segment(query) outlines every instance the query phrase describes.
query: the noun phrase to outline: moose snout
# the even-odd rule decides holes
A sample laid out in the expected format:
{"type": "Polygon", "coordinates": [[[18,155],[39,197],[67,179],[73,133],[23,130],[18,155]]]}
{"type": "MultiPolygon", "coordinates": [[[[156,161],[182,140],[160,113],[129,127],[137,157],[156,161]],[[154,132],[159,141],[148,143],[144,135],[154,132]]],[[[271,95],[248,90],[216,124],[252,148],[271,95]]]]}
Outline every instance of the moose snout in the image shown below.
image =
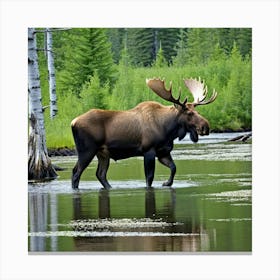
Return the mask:
{"type": "Polygon", "coordinates": [[[209,135],[209,127],[208,123],[203,124],[205,125],[200,126],[197,130],[199,135],[203,136],[204,135],[209,135]]]}
{"type": "Polygon", "coordinates": [[[209,127],[210,126],[206,125],[202,127],[202,135],[209,135],[209,127]]]}

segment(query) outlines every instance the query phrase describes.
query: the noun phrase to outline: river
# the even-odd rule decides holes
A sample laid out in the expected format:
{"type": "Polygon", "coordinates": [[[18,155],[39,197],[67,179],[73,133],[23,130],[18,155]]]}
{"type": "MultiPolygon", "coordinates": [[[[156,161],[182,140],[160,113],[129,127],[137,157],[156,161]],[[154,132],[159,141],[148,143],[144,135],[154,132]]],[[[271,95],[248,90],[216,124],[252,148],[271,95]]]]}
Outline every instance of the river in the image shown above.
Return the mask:
{"type": "Polygon", "coordinates": [[[226,141],[240,134],[233,133],[212,134],[201,138],[197,144],[191,143],[187,136],[182,142],[176,142],[172,154],[177,167],[177,171],[172,188],[160,186],[169,176],[169,170],[157,162],[154,184],[152,188],[146,189],[142,158],[132,158],[111,163],[108,173],[108,179],[113,188],[109,191],[103,190],[95,175],[97,162],[95,158],[82,176],[79,190],[72,190],[70,180],[72,169],[76,160],[76,156],[64,157],[53,157],[51,162],[66,169],[59,172],[59,179],[50,182],[28,185],[28,206],[29,210],[28,229],[28,248],[31,253],[42,252],[185,252],[234,252],[251,253],[252,249],[252,158],[251,143],[235,142],[226,141]]]}

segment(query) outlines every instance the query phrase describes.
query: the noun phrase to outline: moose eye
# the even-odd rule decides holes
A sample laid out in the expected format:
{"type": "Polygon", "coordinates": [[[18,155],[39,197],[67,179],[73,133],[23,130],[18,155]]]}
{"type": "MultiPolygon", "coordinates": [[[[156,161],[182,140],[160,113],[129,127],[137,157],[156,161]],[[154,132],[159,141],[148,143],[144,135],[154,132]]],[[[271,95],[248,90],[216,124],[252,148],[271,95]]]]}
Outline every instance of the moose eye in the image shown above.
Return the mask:
{"type": "Polygon", "coordinates": [[[188,116],[193,116],[194,114],[194,112],[190,110],[187,110],[186,113],[188,116]]]}

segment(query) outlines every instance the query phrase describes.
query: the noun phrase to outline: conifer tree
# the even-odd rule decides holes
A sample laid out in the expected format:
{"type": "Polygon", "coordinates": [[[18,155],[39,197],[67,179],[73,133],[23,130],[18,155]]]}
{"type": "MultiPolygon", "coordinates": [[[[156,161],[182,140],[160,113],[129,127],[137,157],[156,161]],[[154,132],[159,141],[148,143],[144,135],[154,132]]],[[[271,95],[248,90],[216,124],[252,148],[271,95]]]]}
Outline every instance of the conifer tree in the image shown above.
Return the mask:
{"type": "Polygon", "coordinates": [[[84,82],[89,81],[94,71],[97,73],[101,84],[105,84],[109,81],[111,84],[114,80],[114,67],[110,44],[107,37],[104,29],[98,28],[76,28],[69,31],[65,35],[64,45],[61,47],[64,51],[64,65],[62,65],[62,70],[57,74],[57,78],[59,81],[61,91],[71,91],[78,94],[80,91],[84,82]]]}
{"type": "Polygon", "coordinates": [[[163,53],[165,60],[169,63],[167,64],[171,64],[172,60],[172,56],[173,58],[176,54],[175,46],[180,38],[180,29],[178,28],[160,28],[158,32],[158,41],[157,43],[161,42],[162,46],[163,53]]]}
{"type": "Polygon", "coordinates": [[[155,59],[156,55],[156,47],[155,43],[156,37],[156,31],[150,28],[130,28],[129,30],[128,28],[127,39],[127,46],[128,52],[130,56],[132,59],[133,64],[137,66],[150,66],[153,60],[155,59]]]}
{"type": "Polygon", "coordinates": [[[176,52],[176,56],[173,56],[172,61],[174,66],[177,66],[181,67],[186,65],[187,63],[187,31],[183,29],[180,29],[179,39],[176,44],[174,49],[176,52]]]}
{"type": "Polygon", "coordinates": [[[252,29],[250,28],[240,28],[236,39],[237,44],[240,52],[243,57],[243,58],[247,55],[251,55],[252,45],[252,29]]]}
{"type": "Polygon", "coordinates": [[[200,28],[190,28],[188,32],[188,37],[187,52],[188,64],[196,64],[194,65],[200,64],[203,62],[203,58],[204,48],[203,44],[204,34],[204,30],[200,28]]]}
{"type": "Polygon", "coordinates": [[[152,66],[157,68],[161,68],[162,67],[167,66],[167,62],[165,58],[163,53],[163,49],[160,41],[160,46],[158,52],[156,56],[156,58],[152,66]]]}
{"type": "Polygon", "coordinates": [[[123,48],[124,41],[127,36],[127,28],[108,28],[107,30],[106,28],[106,33],[110,42],[111,42],[111,47],[114,63],[118,64],[120,60],[121,56],[121,52],[123,48]]]}
{"type": "Polygon", "coordinates": [[[172,60],[172,57],[176,55],[176,51],[174,49],[179,37],[179,29],[175,28],[131,28],[127,30],[127,46],[129,54],[132,60],[133,65],[140,66],[150,66],[155,61],[158,51],[160,47],[160,41],[162,44],[162,49],[165,60],[170,64],[172,60]]]}

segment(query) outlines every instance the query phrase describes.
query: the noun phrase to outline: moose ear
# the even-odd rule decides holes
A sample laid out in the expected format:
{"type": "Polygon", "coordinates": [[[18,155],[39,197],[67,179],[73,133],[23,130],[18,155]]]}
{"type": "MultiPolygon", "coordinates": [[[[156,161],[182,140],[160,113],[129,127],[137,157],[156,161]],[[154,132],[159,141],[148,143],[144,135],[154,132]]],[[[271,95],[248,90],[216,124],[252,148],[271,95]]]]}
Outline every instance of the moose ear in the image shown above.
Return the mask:
{"type": "Polygon", "coordinates": [[[178,110],[183,110],[183,111],[187,110],[187,107],[186,106],[182,106],[177,104],[174,104],[174,107],[178,110]]]}

